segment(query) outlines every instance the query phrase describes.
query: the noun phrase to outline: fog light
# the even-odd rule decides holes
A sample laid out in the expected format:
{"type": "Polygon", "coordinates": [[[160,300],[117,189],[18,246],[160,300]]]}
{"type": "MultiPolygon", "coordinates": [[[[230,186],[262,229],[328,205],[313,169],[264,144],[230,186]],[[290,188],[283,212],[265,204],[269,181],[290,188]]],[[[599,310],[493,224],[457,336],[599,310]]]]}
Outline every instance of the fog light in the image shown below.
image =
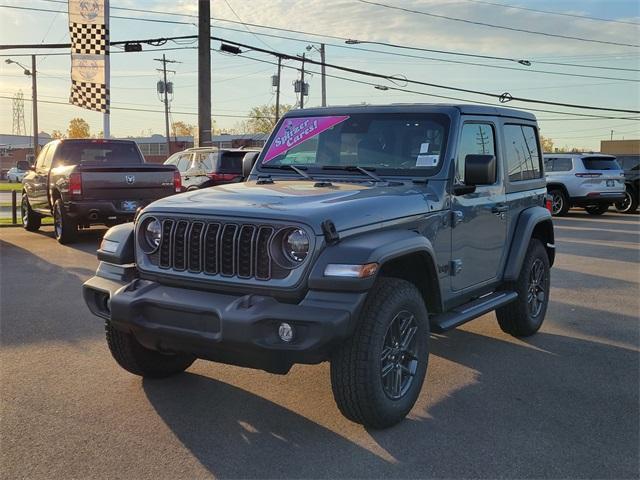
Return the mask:
{"type": "Polygon", "coordinates": [[[284,323],[284,322],[279,325],[278,332],[280,339],[285,342],[291,342],[293,338],[293,328],[287,323],[284,323]]]}

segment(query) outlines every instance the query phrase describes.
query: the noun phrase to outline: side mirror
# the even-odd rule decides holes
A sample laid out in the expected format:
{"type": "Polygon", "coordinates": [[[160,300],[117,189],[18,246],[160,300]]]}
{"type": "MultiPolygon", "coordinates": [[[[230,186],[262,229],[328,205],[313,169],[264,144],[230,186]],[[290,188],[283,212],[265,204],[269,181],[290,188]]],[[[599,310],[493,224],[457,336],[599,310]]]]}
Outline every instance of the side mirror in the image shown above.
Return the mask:
{"type": "Polygon", "coordinates": [[[256,162],[260,152],[249,152],[244,155],[242,162],[242,172],[243,180],[246,180],[249,176],[256,162]]]}
{"type": "Polygon", "coordinates": [[[465,157],[465,184],[469,186],[488,185],[495,183],[496,179],[496,157],[493,155],[484,155],[470,154],[465,157]]]}
{"type": "Polygon", "coordinates": [[[29,162],[25,160],[21,160],[16,162],[16,168],[19,170],[23,171],[27,171],[31,169],[31,166],[29,162]]]}

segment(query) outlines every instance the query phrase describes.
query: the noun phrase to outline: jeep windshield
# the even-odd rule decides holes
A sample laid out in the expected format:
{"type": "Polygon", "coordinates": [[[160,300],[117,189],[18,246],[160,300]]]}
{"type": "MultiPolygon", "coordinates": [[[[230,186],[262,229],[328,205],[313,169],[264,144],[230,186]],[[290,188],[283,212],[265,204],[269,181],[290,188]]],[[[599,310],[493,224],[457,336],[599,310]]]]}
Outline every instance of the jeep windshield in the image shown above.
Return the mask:
{"type": "Polygon", "coordinates": [[[439,170],[444,154],[449,125],[448,117],[440,114],[360,113],[334,116],[290,116],[283,119],[274,131],[263,151],[258,168],[273,174],[272,168],[282,167],[286,171],[288,165],[322,174],[346,172],[363,174],[361,169],[374,170],[380,175],[432,175],[439,170]]]}

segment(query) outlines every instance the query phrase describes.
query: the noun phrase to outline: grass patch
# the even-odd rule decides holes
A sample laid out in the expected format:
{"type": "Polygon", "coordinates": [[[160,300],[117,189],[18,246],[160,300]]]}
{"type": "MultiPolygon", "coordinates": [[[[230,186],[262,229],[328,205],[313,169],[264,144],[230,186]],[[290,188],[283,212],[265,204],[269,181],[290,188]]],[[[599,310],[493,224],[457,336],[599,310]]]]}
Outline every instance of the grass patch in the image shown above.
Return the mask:
{"type": "Polygon", "coordinates": [[[21,191],[22,189],[22,184],[20,183],[10,183],[3,181],[4,182],[0,182],[0,191],[13,191],[11,190],[21,191]]]}
{"type": "MultiPolygon", "coordinates": [[[[9,217],[0,217],[0,225],[9,225],[13,223],[11,218],[9,217]]],[[[49,217],[47,217],[42,219],[42,225],[53,225],[53,218],[49,217]]],[[[18,217],[18,225],[20,225],[21,224],[21,220],[19,216],[18,217]]]]}

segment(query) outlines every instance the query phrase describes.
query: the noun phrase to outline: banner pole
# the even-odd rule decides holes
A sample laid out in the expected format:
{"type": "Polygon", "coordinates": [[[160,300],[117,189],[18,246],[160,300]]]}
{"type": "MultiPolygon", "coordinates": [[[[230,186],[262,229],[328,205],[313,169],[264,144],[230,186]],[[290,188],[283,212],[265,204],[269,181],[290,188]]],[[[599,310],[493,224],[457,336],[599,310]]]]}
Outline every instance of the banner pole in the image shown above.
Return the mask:
{"type": "Polygon", "coordinates": [[[107,139],[110,138],[110,48],[109,44],[110,40],[110,11],[109,0],[104,0],[104,19],[107,36],[105,55],[105,86],[107,94],[107,112],[103,113],[103,138],[107,139]]]}

